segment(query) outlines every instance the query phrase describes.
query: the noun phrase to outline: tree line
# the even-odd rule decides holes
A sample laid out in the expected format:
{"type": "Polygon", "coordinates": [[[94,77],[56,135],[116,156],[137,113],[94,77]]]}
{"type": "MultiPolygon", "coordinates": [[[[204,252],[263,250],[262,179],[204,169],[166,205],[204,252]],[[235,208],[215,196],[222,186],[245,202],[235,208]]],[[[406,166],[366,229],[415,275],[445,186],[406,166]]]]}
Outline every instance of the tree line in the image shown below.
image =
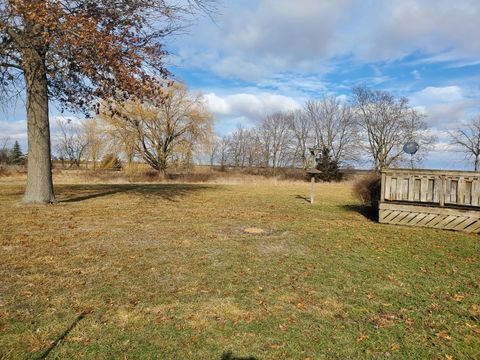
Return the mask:
{"type": "Polygon", "coordinates": [[[96,117],[84,120],[79,124],[66,120],[59,120],[56,153],[71,166],[80,166],[81,160],[90,160],[95,168],[101,155],[120,158],[130,164],[136,161],[145,162],[153,169],[163,173],[172,165],[188,166],[193,164],[196,158],[221,167],[257,167],[270,168],[274,176],[278,168],[287,167],[307,168],[312,166],[311,148],[318,150],[317,165],[335,171],[341,167],[369,162],[375,170],[399,164],[406,159],[402,147],[406,141],[417,141],[422,151],[416,156],[419,162],[434,144],[435,138],[429,133],[424,116],[410,106],[407,98],[396,98],[388,92],[361,87],[355,88],[350,101],[343,101],[331,96],[316,100],[308,100],[300,110],[269,113],[252,128],[239,127],[231,133],[223,136],[216,135],[213,130],[213,117],[206,107],[201,94],[191,93],[182,83],[170,82],[166,87],[164,101],[157,103],[146,101],[104,101],[98,104],[96,117]]]}

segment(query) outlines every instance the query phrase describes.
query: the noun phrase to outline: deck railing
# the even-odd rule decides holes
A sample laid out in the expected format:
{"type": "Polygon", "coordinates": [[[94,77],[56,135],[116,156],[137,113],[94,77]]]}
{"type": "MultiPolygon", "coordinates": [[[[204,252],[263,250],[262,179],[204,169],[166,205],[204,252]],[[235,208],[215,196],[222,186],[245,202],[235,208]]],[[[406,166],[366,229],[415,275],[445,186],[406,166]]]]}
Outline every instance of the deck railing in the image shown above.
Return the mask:
{"type": "Polygon", "coordinates": [[[385,169],[382,173],[381,202],[395,202],[418,203],[432,206],[447,207],[480,207],[480,173],[464,171],[424,170],[394,169],[385,169]]]}

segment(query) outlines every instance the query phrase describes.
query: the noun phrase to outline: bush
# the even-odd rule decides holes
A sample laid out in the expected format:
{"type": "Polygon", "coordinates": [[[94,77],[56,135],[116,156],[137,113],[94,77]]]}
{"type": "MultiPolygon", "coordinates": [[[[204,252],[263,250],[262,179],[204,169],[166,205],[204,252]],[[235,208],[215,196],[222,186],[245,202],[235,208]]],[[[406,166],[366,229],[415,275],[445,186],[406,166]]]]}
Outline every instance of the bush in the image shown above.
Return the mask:
{"type": "Polygon", "coordinates": [[[101,168],[105,169],[109,169],[119,171],[123,168],[122,163],[120,159],[116,156],[112,154],[107,154],[102,158],[101,168]]]}
{"type": "Polygon", "coordinates": [[[373,174],[371,175],[363,176],[358,179],[354,184],[353,189],[354,195],[366,206],[377,210],[380,199],[381,183],[381,176],[377,174],[373,174]]]}

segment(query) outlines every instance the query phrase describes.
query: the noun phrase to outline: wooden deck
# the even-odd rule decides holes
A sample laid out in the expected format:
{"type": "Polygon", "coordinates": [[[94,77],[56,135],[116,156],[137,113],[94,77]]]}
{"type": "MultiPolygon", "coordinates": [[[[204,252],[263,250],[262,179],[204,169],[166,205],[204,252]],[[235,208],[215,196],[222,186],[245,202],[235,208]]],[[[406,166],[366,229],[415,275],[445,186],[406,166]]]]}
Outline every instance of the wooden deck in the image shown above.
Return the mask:
{"type": "Polygon", "coordinates": [[[381,195],[379,209],[379,221],[383,223],[437,228],[470,232],[480,233],[480,173],[459,171],[425,170],[393,169],[382,170],[381,195]]]}

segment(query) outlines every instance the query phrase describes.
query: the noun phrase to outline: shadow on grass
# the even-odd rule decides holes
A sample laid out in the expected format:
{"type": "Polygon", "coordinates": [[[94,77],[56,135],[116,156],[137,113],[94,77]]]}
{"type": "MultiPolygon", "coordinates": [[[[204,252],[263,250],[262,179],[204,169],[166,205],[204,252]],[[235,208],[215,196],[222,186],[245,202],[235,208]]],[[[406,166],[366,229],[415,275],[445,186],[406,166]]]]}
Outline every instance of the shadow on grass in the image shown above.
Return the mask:
{"type": "Polygon", "coordinates": [[[360,205],[341,205],[342,209],[353,212],[356,212],[362,215],[368,219],[375,222],[378,222],[379,218],[378,209],[372,207],[360,205]]]}
{"type": "Polygon", "coordinates": [[[306,202],[310,203],[310,198],[307,197],[302,195],[295,195],[295,198],[301,200],[305,201],[306,202]]]}
{"type": "Polygon", "coordinates": [[[148,184],[144,185],[132,184],[111,184],[107,185],[67,185],[58,187],[58,203],[74,203],[96,198],[105,197],[120,193],[126,193],[139,195],[147,197],[155,197],[174,202],[178,201],[178,197],[185,196],[193,192],[207,189],[211,189],[211,187],[201,185],[185,184],[148,184]]]}
{"type": "Polygon", "coordinates": [[[85,313],[81,313],[65,331],[54,341],[52,343],[49,348],[38,357],[37,356],[36,360],[41,360],[46,359],[50,352],[56,348],[68,335],[87,314],[85,313]]]}
{"type": "Polygon", "coordinates": [[[243,357],[238,357],[234,355],[231,351],[229,351],[222,354],[221,360],[257,360],[257,358],[253,356],[243,357]]]}

